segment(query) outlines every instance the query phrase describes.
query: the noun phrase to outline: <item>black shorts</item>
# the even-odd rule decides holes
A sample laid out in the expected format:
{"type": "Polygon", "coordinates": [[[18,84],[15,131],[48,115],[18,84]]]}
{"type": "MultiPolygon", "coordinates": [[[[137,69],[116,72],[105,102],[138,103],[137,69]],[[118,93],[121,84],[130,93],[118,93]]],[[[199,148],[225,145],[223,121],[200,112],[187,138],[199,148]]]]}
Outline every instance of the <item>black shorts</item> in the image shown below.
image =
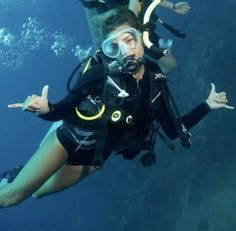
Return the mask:
{"type": "MultiPolygon", "coordinates": [[[[60,126],[58,127],[56,131],[57,137],[59,141],[66,150],[68,154],[68,159],[67,161],[69,165],[93,165],[93,160],[95,152],[96,140],[96,131],[91,131],[79,128],[69,123],[64,123],[60,126]]],[[[108,158],[111,152],[105,149],[103,156],[104,161],[108,158]]]]}

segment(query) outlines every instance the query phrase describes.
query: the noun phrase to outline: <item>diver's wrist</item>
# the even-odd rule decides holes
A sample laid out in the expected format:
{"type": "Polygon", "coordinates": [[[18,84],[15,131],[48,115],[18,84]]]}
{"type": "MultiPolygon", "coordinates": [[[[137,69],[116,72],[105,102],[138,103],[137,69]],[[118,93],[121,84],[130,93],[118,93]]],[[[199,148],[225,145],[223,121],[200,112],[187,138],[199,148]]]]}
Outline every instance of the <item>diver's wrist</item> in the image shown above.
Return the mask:
{"type": "Polygon", "coordinates": [[[209,99],[206,99],[204,102],[208,108],[210,112],[212,109],[213,111],[213,107],[210,102],[209,99]]]}

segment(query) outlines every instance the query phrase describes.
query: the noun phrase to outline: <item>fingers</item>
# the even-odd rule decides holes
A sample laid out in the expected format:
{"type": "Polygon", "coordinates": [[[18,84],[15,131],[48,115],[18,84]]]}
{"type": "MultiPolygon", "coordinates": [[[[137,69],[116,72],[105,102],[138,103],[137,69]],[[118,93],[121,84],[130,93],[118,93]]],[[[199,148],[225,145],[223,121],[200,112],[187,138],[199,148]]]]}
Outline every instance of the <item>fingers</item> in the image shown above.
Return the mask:
{"type": "Polygon", "coordinates": [[[23,104],[24,103],[13,103],[15,104],[10,104],[6,106],[9,108],[22,108],[23,104]]]}
{"type": "Polygon", "coordinates": [[[18,103],[10,104],[9,103],[8,108],[22,108],[22,110],[32,112],[38,112],[39,110],[40,109],[38,104],[33,102],[31,102],[32,98],[36,97],[35,96],[35,95],[31,96],[28,96],[24,102],[25,103],[18,103]]]}
{"type": "Polygon", "coordinates": [[[230,106],[226,104],[224,104],[223,107],[227,109],[233,110],[235,108],[232,106],[230,106]]]}
{"type": "Polygon", "coordinates": [[[31,100],[32,96],[28,96],[24,102],[22,108],[22,110],[26,110],[26,109],[28,106],[31,100]]]}
{"type": "Polygon", "coordinates": [[[22,108],[22,110],[32,112],[34,113],[39,111],[40,109],[40,105],[39,107],[38,100],[39,96],[33,95],[32,96],[28,96],[26,100],[24,102],[22,108]]]}
{"type": "Polygon", "coordinates": [[[191,8],[189,3],[187,2],[181,2],[181,5],[187,8],[188,9],[190,9],[191,8]]]}
{"type": "MultiPolygon", "coordinates": [[[[227,97],[225,92],[221,92],[219,93],[215,93],[215,95],[214,102],[219,105],[218,107],[220,106],[221,107],[232,110],[235,108],[232,106],[227,105],[228,101],[227,97]]],[[[213,90],[215,90],[214,88],[213,90]]]]}
{"type": "Polygon", "coordinates": [[[215,84],[213,83],[211,83],[211,93],[215,92],[215,84]]]}
{"type": "Polygon", "coordinates": [[[9,103],[8,108],[22,108],[23,111],[27,106],[29,103],[31,99],[31,96],[28,96],[24,102],[25,103],[18,103],[10,104],[9,103]]]}
{"type": "Polygon", "coordinates": [[[29,106],[28,104],[28,108],[27,106],[28,111],[37,111],[41,108],[36,104],[30,104],[29,106]]]}
{"type": "Polygon", "coordinates": [[[41,94],[42,99],[48,99],[48,92],[49,86],[47,85],[45,85],[42,90],[42,96],[41,94]]]}
{"type": "MultiPolygon", "coordinates": [[[[35,99],[36,95],[28,96],[25,101],[23,103],[14,103],[14,104],[9,104],[9,105],[7,105],[8,108],[22,108],[22,110],[26,111],[35,112],[35,111],[38,111],[40,108],[39,108],[39,105],[37,103],[34,103],[34,100],[32,100],[32,99],[35,99]],[[31,102],[31,99],[33,102],[31,102]]],[[[45,85],[42,90],[42,94],[41,94],[41,97],[42,99],[46,99],[47,100],[48,99],[48,89],[49,89],[49,86],[48,85],[45,85]]]]}
{"type": "Polygon", "coordinates": [[[175,12],[180,14],[183,15],[187,14],[191,8],[191,7],[188,2],[179,2],[175,4],[176,8],[175,12]]]}
{"type": "Polygon", "coordinates": [[[220,96],[218,97],[226,97],[226,92],[221,92],[217,94],[220,96]]]}
{"type": "Polygon", "coordinates": [[[226,95],[226,93],[224,92],[220,92],[222,93],[216,93],[215,96],[214,101],[218,103],[227,103],[228,101],[226,95]]]}

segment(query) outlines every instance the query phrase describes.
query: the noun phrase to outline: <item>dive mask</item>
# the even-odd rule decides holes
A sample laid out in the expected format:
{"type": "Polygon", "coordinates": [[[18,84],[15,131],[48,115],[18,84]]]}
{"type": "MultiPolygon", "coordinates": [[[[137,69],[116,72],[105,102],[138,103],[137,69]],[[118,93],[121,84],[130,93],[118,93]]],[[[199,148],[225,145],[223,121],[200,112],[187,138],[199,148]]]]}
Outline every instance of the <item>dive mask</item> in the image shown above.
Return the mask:
{"type": "Polygon", "coordinates": [[[107,39],[103,41],[101,47],[104,54],[108,57],[113,59],[120,58],[126,54],[126,49],[134,49],[138,46],[140,39],[140,35],[138,31],[134,28],[130,27],[111,35],[107,38],[107,39]],[[128,34],[120,41],[115,41],[123,34],[128,34]]]}

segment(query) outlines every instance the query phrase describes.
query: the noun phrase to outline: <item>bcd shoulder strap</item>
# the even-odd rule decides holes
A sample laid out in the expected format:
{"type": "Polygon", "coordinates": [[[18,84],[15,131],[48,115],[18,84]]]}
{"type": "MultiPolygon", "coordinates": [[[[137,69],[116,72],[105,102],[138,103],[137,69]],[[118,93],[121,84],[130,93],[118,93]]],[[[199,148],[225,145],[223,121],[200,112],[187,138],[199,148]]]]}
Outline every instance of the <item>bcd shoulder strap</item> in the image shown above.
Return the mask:
{"type": "Polygon", "coordinates": [[[180,114],[173,97],[167,83],[167,80],[165,75],[161,73],[156,73],[152,71],[151,70],[149,74],[151,77],[151,92],[155,92],[155,82],[158,82],[159,86],[160,86],[161,92],[164,102],[169,114],[170,115],[175,127],[180,139],[181,143],[185,148],[189,148],[191,144],[191,140],[190,139],[191,135],[186,128],[181,119],[181,118],[180,114]]]}
{"type": "Polygon", "coordinates": [[[105,111],[102,116],[99,120],[98,128],[97,137],[96,143],[94,156],[93,158],[93,162],[94,166],[98,167],[102,167],[102,166],[104,162],[104,153],[107,137],[107,127],[109,118],[110,118],[113,111],[112,108],[113,110],[111,103],[109,102],[105,102],[108,100],[106,96],[107,85],[106,84],[108,77],[109,77],[108,72],[107,65],[107,61],[105,57],[102,53],[99,53],[98,56],[99,61],[103,64],[105,76],[105,79],[103,91],[103,100],[106,107],[105,111]]]}

